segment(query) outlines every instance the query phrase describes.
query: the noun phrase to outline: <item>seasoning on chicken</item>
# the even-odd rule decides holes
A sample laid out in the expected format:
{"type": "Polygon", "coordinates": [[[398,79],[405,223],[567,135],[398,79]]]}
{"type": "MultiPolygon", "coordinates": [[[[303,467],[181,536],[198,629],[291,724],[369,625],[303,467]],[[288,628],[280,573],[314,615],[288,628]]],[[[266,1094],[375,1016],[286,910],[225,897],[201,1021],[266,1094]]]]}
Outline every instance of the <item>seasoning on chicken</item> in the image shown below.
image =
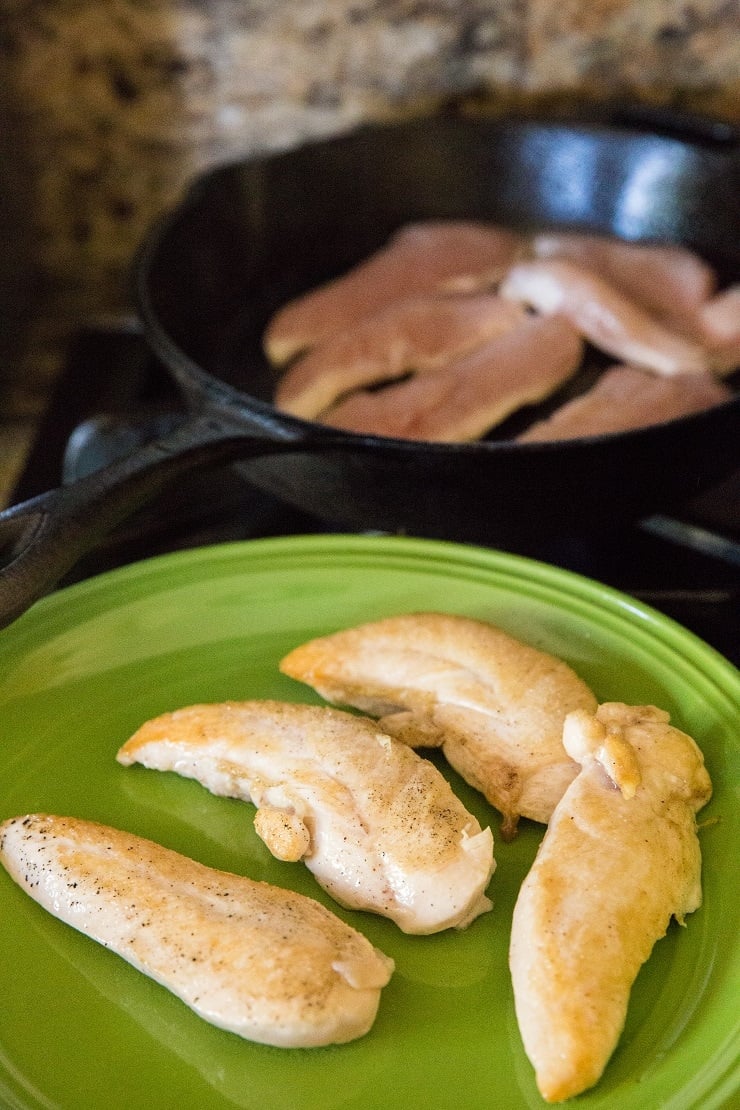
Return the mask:
{"type": "Polygon", "coordinates": [[[479,438],[520,407],[543,399],[551,394],[577,371],[583,354],[583,343],[573,326],[562,317],[532,317],[441,370],[421,375],[377,391],[362,391],[352,394],[322,415],[322,421],[332,426],[361,433],[440,442],[463,442],[479,438]]]}
{"type": "Polygon", "coordinates": [[[306,1047],[345,1042],[365,1035],[375,1020],[381,991],[392,975],[393,963],[356,931],[314,900],[266,883],[212,869],[139,836],[80,819],[34,814],[7,820],[0,826],[0,860],[18,885],[56,917],[104,945],[176,995],[206,1021],[253,1041],[283,1047],[306,1047]]]}
{"type": "Polygon", "coordinates": [[[146,722],[120,750],[117,759],[126,766],[136,762],[196,779],[213,793],[253,802],[258,808],[254,828],[272,852],[283,860],[304,860],[322,887],[343,906],[385,915],[407,933],[429,934],[450,927],[463,928],[492,905],[484,893],[494,869],[493,838],[463,806],[442,774],[432,764],[381,731],[376,722],[325,707],[266,701],[249,701],[187,707],[146,722]]]}
{"type": "Polygon", "coordinates": [[[499,287],[500,294],[525,303],[543,314],[559,313],[566,316],[577,330],[596,347],[619,360],[665,374],[706,372],[710,367],[708,354],[698,343],[667,329],[637,304],[624,296],[599,276],[567,260],[558,258],[515,263],[499,287]]]}
{"type": "Polygon", "coordinates": [[[530,242],[536,258],[565,258],[593,272],[666,326],[683,334],[698,309],[715,291],[716,275],[713,269],[694,252],[678,244],[642,242],[631,242],[603,235],[560,231],[548,231],[535,234],[530,242]]]}
{"type": "Polygon", "coordinates": [[[277,311],[268,324],[264,337],[264,348],[272,363],[283,365],[298,354],[339,331],[354,327],[361,317],[378,311],[400,298],[437,291],[468,292],[492,287],[522,249],[524,239],[515,231],[484,222],[457,220],[430,220],[408,224],[399,229],[384,246],[344,274],[288,302],[277,311]]]}
{"type": "Polygon", "coordinates": [[[615,366],[606,370],[591,389],[560,406],[548,417],[533,424],[517,437],[518,442],[554,441],[630,430],[655,424],[707,409],[730,398],[733,392],[710,374],[684,374],[665,378],[632,366],[615,366]]]}
{"type": "Polygon", "coordinates": [[[539,1090],[546,1101],[557,1102],[585,1091],[600,1079],[622,1032],[633,980],[674,916],[679,923],[701,903],[701,857],[695,815],[711,796],[711,784],[700,750],[691,738],[670,725],[668,713],[654,707],[605,703],[594,714],[580,711],[567,716],[563,736],[566,749],[582,768],[556,808],[533,865],[520,890],[513,914],[510,959],[517,1017],[525,1049],[534,1067],[539,1090]]]}
{"type": "Polygon", "coordinates": [[[380,719],[379,726],[413,747],[441,747],[445,757],[470,785],[480,791],[503,815],[502,833],[507,839],[514,835],[519,815],[545,823],[579,768],[567,755],[562,744],[562,722],[571,710],[595,711],[598,702],[584,682],[563,661],[523,643],[489,623],[461,616],[441,613],[418,613],[391,617],[327,635],[295,648],[280,663],[281,672],[309,685],[329,701],[353,706],[380,719]]]}
{"type": "Polygon", "coordinates": [[[424,373],[444,366],[493,338],[515,327],[524,317],[523,307],[489,293],[461,296],[429,294],[400,299],[377,313],[358,320],[355,326],[337,333],[314,348],[291,365],[279,381],[275,394],[276,407],[293,415],[313,419],[351,390],[398,378],[409,372],[424,373]]]}

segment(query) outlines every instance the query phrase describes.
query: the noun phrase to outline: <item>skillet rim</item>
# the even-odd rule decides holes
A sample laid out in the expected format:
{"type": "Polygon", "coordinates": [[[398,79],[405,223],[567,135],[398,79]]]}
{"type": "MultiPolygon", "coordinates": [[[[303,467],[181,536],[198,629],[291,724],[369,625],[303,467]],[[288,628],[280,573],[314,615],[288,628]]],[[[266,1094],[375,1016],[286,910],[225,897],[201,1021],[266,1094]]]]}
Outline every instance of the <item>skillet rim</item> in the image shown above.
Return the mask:
{"type": "MultiPolygon", "coordinates": [[[[650,106],[626,104],[616,111],[616,119],[577,113],[572,116],[538,114],[522,117],[481,115],[460,117],[435,112],[395,121],[365,121],[340,133],[311,139],[290,148],[222,160],[191,179],[179,201],[157,219],[138,245],[133,264],[134,297],[147,340],[169,370],[184,394],[199,393],[213,407],[251,417],[257,431],[283,441],[295,440],[297,454],[303,441],[327,438],[327,448],[340,436],[348,441],[346,446],[402,454],[423,452],[442,455],[522,455],[576,453],[615,443],[638,446],[647,437],[654,440],[656,430],[668,429],[677,435],[697,429],[715,414],[740,410],[740,389],[730,398],[704,410],[626,430],[586,435],[574,438],[522,442],[511,439],[484,439],[460,442],[417,440],[347,431],[281,412],[275,405],[232,385],[198,363],[170,336],[151,301],[149,275],[162,245],[217,178],[245,167],[279,163],[301,151],[338,146],[349,141],[371,139],[376,134],[415,130],[449,120],[500,131],[526,128],[545,131],[567,130],[593,135],[647,136],[680,142],[689,147],[727,147],[730,158],[734,154],[740,170],[740,129],[730,122],[675,110],[650,110],[650,106]],[[684,127],[695,132],[694,136],[660,132],[657,125],[668,117],[671,131],[684,127]],[[628,124],[618,122],[622,113],[628,124]]],[[[612,235],[620,241],[638,243],[679,243],[675,238],[633,239],[612,235]]],[[[740,248],[738,252],[738,276],[740,280],[740,248]]],[[[737,377],[738,369],[726,378],[737,377]]]]}

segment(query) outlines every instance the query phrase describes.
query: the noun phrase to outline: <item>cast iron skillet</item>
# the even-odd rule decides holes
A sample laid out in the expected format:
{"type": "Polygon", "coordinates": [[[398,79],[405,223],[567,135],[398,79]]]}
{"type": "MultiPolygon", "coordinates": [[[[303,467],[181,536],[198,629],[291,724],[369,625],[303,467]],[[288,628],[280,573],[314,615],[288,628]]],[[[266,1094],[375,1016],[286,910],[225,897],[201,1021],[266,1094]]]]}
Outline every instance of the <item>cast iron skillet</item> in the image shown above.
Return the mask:
{"type": "Polygon", "coordinates": [[[294,505],[350,529],[374,529],[482,543],[526,551],[532,539],[552,531],[595,529],[670,507],[740,464],[739,397],[700,414],[638,431],[566,442],[519,444],[498,437],[467,445],[439,445],[348,434],[282,415],[269,403],[275,379],[262,357],[261,337],[266,321],[281,302],[362,260],[405,221],[460,216],[489,219],[522,228],[565,227],[613,233],[628,239],[682,242],[713,262],[724,283],[740,275],[738,133],[727,124],[644,112],[604,121],[506,121],[444,116],[373,128],[269,157],[221,167],[197,181],[185,199],[144,244],[136,269],[136,293],[148,341],[176,378],[194,415],[172,433],[105,471],[0,513],[0,534],[9,537],[5,569],[0,572],[0,626],[10,622],[50,587],[112,527],[189,468],[237,459],[247,480],[294,505]]]}

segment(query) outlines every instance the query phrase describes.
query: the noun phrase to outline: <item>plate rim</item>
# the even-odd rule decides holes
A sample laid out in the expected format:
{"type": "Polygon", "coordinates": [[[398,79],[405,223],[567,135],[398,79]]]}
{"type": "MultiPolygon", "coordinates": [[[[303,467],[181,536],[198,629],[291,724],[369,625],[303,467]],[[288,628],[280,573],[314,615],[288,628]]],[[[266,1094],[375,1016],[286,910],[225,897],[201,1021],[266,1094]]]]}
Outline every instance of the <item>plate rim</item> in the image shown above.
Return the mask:
{"type": "MultiPolygon", "coordinates": [[[[447,541],[399,536],[328,533],[240,540],[161,554],[116,568],[60,589],[44,598],[6,630],[0,631],[0,657],[6,642],[14,650],[12,630],[16,628],[21,639],[38,631],[38,622],[50,629],[56,620],[73,628],[76,622],[73,601],[100,593],[104,601],[112,586],[125,588],[127,582],[137,579],[144,593],[154,578],[187,568],[194,573],[214,560],[236,566],[253,556],[269,560],[279,551],[288,559],[304,559],[309,552],[317,557],[372,558],[379,554],[385,563],[391,554],[406,560],[421,558],[439,571],[443,566],[489,574],[493,569],[499,576],[498,586],[507,578],[533,586],[544,593],[568,586],[568,596],[602,616],[609,613],[619,627],[638,619],[640,634],[646,643],[659,641],[665,651],[683,659],[685,665],[706,684],[705,694],[730,705],[740,702],[740,672],[729,660],[691,631],[658,610],[592,578],[526,556],[447,541]]],[[[695,1104],[718,1107],[724,1104],[715,1100],[738,1091],[737,1078],[729,1065],[700,1094],[711,1101],[695,1104]]],[[[740,1041],[740,1018],[737,1028],[728,1032],[728,1044],[740,1041]]],[[[4,1080],[0,1073],[0,1095],[6,1095],[4,1080]]]]}

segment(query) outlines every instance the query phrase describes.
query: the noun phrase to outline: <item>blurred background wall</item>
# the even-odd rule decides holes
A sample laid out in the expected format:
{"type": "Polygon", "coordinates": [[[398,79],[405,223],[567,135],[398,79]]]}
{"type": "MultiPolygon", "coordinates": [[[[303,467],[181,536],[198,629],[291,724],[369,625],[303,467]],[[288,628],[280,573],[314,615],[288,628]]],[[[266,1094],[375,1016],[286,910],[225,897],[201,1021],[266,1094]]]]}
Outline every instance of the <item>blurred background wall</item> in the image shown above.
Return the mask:
{"type": "Polygon", "coordinates": [[[130,261],[147,227],[175,201],[190,178],[211,164],[346,130],[365,120],[380,120],[426,111],[454,101],[465,110],[503,112],[566,111],[578,104],[628,100],[679,107],[740,122],[740,8],[731,0],[294,0],[1,0],[0,27],[0,412],[25,420],[43,404],[67,332],[88,317],[127,309],[130,261]]]}

